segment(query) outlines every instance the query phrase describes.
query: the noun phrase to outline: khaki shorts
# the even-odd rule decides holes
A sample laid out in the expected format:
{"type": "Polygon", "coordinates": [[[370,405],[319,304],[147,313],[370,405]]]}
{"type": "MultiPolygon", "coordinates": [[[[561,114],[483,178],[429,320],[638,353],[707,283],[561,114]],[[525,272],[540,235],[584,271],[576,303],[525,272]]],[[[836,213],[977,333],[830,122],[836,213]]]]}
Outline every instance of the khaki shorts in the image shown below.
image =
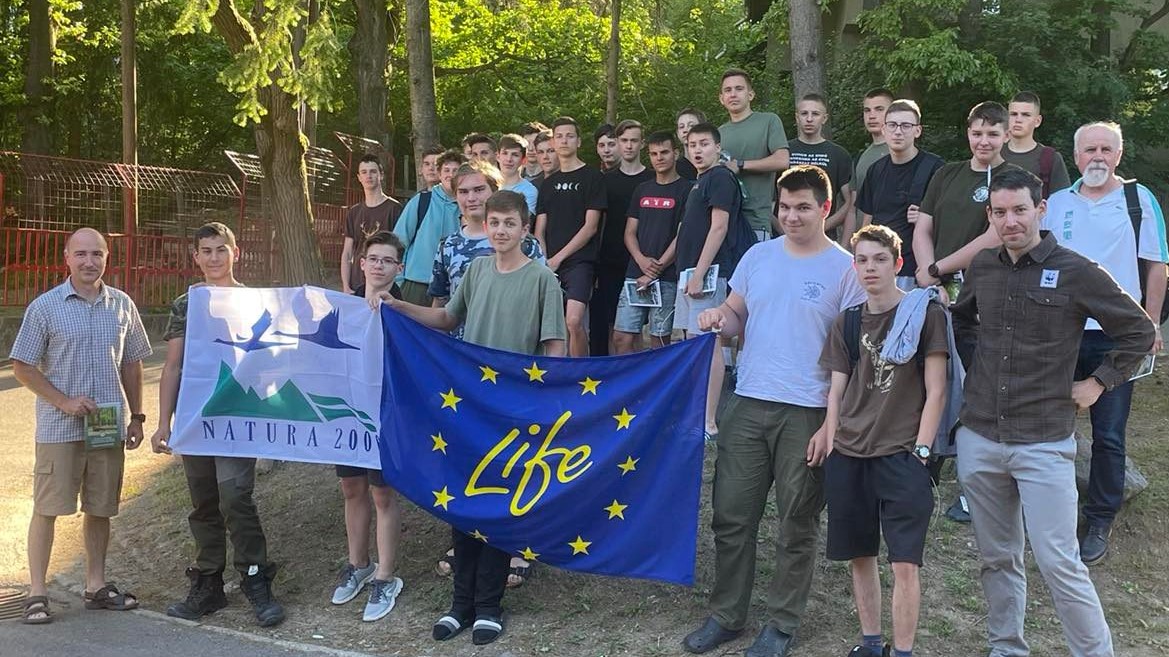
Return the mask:
{"type": "Polygon", "coordinates": [[[87,451],[83,440],[65,443],[36,443],[34,474],[34,513],[45,516],[60,516],[76,514],[79,493],[81,498],[81,512],[98,517],[112,517],[118,515],[124,468],[124,442],[113,448],[87,451]]]}

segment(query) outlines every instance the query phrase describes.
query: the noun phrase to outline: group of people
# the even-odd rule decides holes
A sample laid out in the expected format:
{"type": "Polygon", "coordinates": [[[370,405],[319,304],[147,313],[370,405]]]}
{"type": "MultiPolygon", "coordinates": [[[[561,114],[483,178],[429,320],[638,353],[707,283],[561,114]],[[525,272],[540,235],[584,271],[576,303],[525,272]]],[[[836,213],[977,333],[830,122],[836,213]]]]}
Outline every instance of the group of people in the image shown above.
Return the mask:
{"type": "MultiPolygon", "coordinates": [[[[1059,152],[1034,140],[1043,115],[1035,93],[977,104],[967,117],[970,158],[948,164],[915,145],[923,130],[920,106],[880,88],[866,94],[860,111],[872,142],[856,159],[823,135],[829,114],[824,97],[808,94],[796,103],[797,138],[788,140],[778,115],[751,109],[754,93],[748,73],[731,68],[720,81],[719,99],[730,120],[716,128],[694,107],[679,111],[675,130],[650,132],[634,120],[599,127],[592,135],[602,170],[583,162],[581,127],[570,117],[524,125],[515,134],[466,136],[462,152],[432,149],[420,164],[426,187],[403,205],[385,194],[378,158],[364,157],[356,170],[366,197],[347,214],[340,272],[342,289],[474,344],[529,354],[583,357],[667,345],[673,334],[721,333],[712,361],[705,429],[717,449],[712,499],[716,562],[709,617],[682,641],[687,652],[706,653],[744,632],[756,570],[757,534],[772,487],[777,509],[776,560],[763,625],[747,656],[788,655],[811,591],[822,509],[828,508],[827,558],[850,562],[861,639],[850,656],[911,656],[919,613],[919,574],[933,503],[930,462],[955,452],[963,495],[953,514],[971,519],[981,558],[991,656],[1026,655],[1024,537],[1028,536],[1074,657],[1112,655],[1111,634],[1087,570],[1108,552],[1111,525],[1123,501],[1125,424],[1132,398],[1132,374],[1147,356],[1158,352],[1169,255],[1161,209],[1147,187],[1115,175],[1124,147],[1119,125],[1086,123],[1072,137],[1079,178],[1073,184],[1059,152]],[[1081,509],[1074,484],[1075,413],[1090,408],[1093,434],[1092,477],[1081,509]],[[883,535],[894,578],[891,643],[883,633],[877,560],[883,535]],[[734,389],[719,419],[715,412],[727,373],[734,389]]],[[[120,487],[122,450],[86,450],[83,420],[100,405],[130,406],[126,449],[143,442],[141,360],[151,351],[132,301],[100,281],[108,252],[100,233],[81,228],[65,247],[70,279],[31,303],[12,353],[17,379],[38,393],[37,461],[29,555],[32,586],[25,622],[51,621],[44,580],[55,516],[73,513],[80,492],[87,540],[87,606],[126,610],[138,601],[104,580],[105,549],[120,487]]],[[[168,607],[169,614],[192,620],[225,606],[226,536],[259,625],[279,624],[285,614],[270,590],[274,573],[252,496],[256,464],[250,459],[185,456],[197,553],[187,598],[168,607]]],[[[395,574],[401,513],[397,496],[378,471],[337,466],[345,505],[348,557],[331,602],[344,605],[369,587],[363,621],[388,615],[404,582],[395,574]]],[[[501,601],[507,587],[521,585],[532,564],[456,530],[437,568],[454,579],[451,607],[432,627],[435,640],[448,640],[470,627],[474,644],[491,643],[504,629],[501,601]]],[[[173,303],[153,450],[165,453],[182,371],[186,295],[173,303]]],[[[207,285],[240,286],[231,269],[240,252],[228,227],[209,223],[195,233],[194,257],[207,285]]]]}

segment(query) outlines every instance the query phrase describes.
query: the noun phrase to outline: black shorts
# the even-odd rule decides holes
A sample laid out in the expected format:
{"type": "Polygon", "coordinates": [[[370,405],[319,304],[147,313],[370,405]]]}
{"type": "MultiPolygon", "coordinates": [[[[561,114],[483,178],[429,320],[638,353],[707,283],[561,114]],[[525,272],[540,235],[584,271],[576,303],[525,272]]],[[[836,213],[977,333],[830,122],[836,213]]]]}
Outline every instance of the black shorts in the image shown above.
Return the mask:
{"type": "Polygon", "coordinates": [[[595,279],[593,262],[584,261],[570,262],[562,265],[556,272],[567,299],[587,304],[591,297],[594,287],[595,279]]]}
{"type": "Polygon", "coordinates": [[[824,483],[828,514],[827,559],[839,561],[879,556],[881,535],[885,538],[889,562],[922,564],[925,540],[934,505],[934,499],[928,467],[908,452],[873,458],[856,458],[833,451],[824,466],[824,483]]]}
{"type": "Polygon", "coordinates": [[[343,465],[339,464],[335,466],[336,474],[339,478],[360,477],[368,477],[369,484],[376,487],[386,487],[390,486],[383,479],[381,470],[363,468],[355,466],[343,465]]]}

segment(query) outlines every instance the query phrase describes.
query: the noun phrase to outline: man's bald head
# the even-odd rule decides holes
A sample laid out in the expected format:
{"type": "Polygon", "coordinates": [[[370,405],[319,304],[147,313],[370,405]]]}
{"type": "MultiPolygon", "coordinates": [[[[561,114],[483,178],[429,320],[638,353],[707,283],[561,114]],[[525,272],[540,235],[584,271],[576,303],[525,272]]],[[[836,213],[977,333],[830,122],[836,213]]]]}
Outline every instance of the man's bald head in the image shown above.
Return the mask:
{"type": "Polygon", "coordinates": [[[93,228],[84,227],[77,230],[70,235],[66,242],[65,249],[65,258],[74,287],[99,285],[106,267],[108,252],[107,242],[102,234],[93,228]]]}
{"type": "Polygon", "coordinates": [[[108,253],[108,247],[104,236],[98,230],[88,227],[83,227],[74,231],[67,239],[65,246],[65,251],[67,255],[74,246],[88,250],[99,249],[108,253]]]}

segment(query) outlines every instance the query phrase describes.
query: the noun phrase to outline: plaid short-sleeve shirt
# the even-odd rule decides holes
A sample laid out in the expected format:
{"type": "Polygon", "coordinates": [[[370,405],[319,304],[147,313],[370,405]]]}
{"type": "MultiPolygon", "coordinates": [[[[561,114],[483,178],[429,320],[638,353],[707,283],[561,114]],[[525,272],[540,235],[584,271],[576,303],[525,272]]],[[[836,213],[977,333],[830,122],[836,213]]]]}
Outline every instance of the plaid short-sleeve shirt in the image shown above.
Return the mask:
{"type": "MultiPolygon", "coordinates": [[[[76,293],[70,281],[66,282],[39,296],[29,305],[9,357],[39,368],[53,386],[69,397],[87,396],[100,404],[121,403],[123,418],[128,418],[125,395],[120,376],[121,365],[143,360],[152,353],[149,341],[136,306],[124,292],[105,285],[92,304],[76,293]]],[[[67,415],[39,396],[36,401],[36,443],[59,443],[84,440],[84,419],[67,415]]]]}

